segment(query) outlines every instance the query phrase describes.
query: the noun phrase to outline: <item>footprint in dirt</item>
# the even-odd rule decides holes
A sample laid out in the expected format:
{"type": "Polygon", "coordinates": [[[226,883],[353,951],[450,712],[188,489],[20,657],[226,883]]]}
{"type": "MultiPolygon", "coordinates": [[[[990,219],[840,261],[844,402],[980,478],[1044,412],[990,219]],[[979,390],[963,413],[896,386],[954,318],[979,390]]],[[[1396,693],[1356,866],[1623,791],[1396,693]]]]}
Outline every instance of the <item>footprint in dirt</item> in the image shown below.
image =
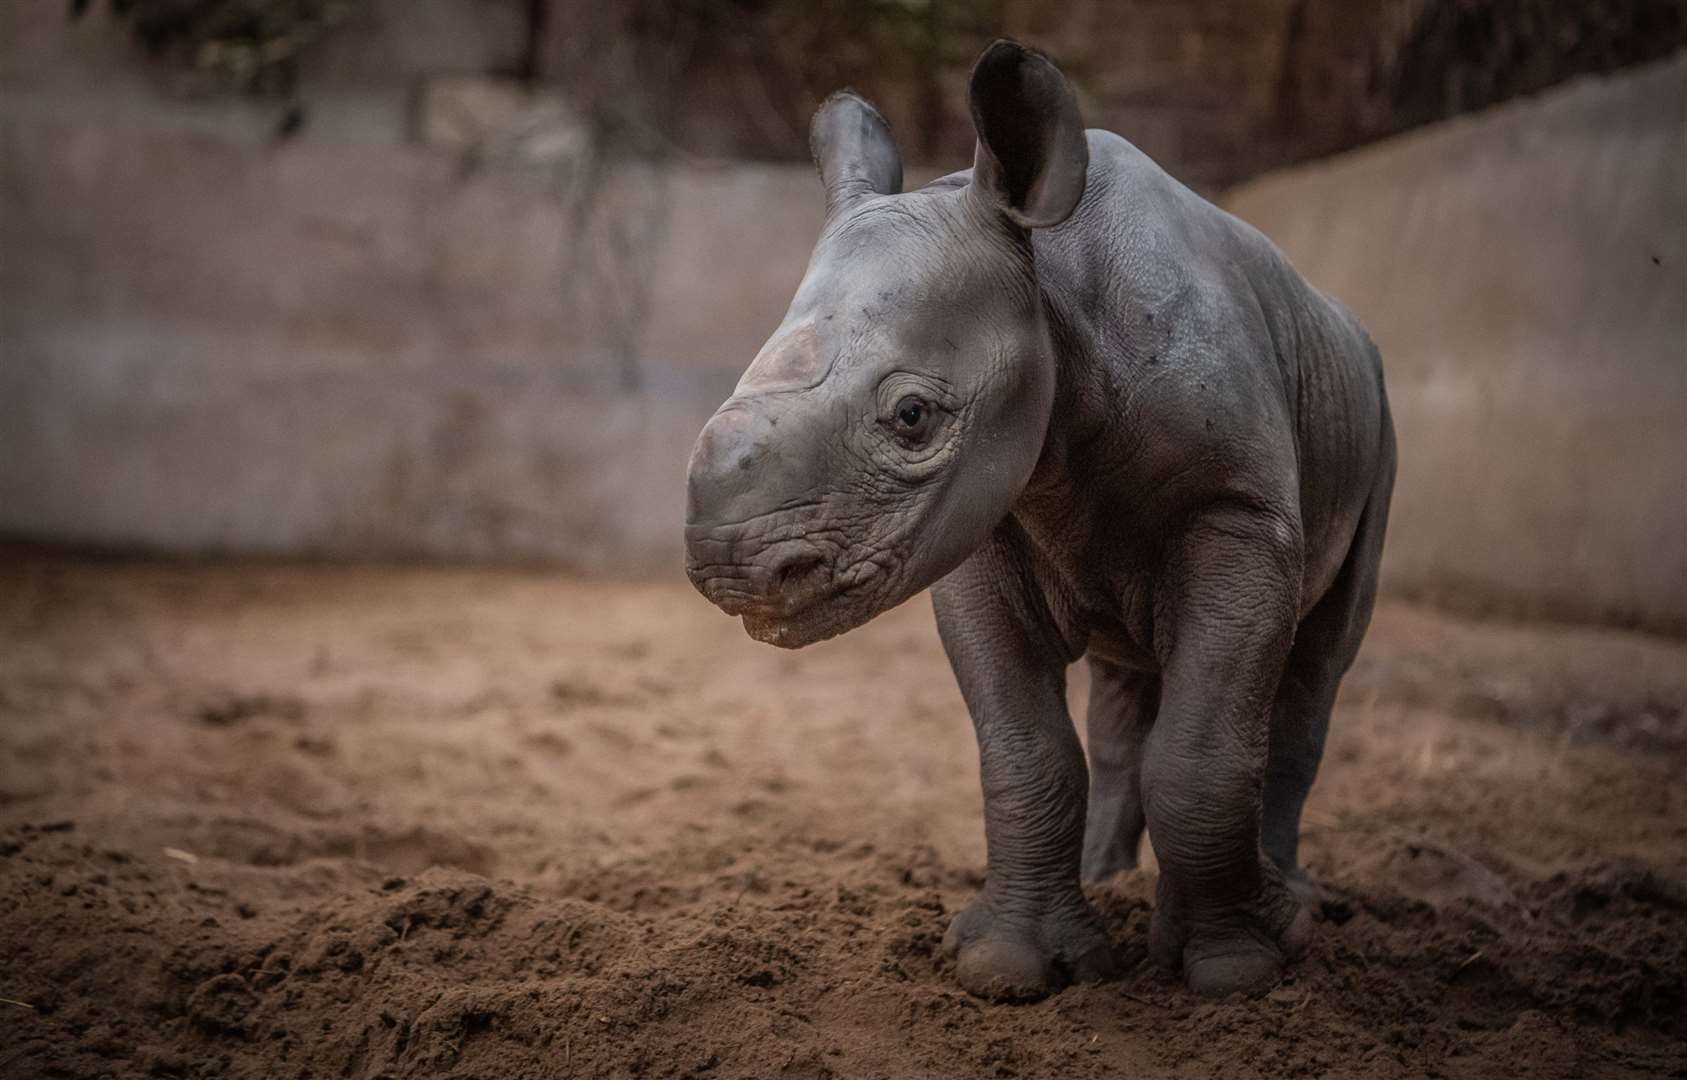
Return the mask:
{"type": "Polygon", "coordinates": [[[272,718],[292,722],[302,721],[308,710],[303,700],[293,696],[262,693],[219,692],[201,700],[191,711],[192,718],[205,725],[219,728],[230,727],[255,718],[272,718]]]}
{"type": "Polygon", "coordinates": [[[1399,842],[1381,845],[1369,859],[1351,869],[1351,876],[1359,880],[1385,881],[1401,896],[1424,903],[1437,910],[1465,901],[1472,901],[1499,908],[1518,906],[1517,896],[1501,875],[1469,855],[1430,840],[1405,839],[1399,842]]]}

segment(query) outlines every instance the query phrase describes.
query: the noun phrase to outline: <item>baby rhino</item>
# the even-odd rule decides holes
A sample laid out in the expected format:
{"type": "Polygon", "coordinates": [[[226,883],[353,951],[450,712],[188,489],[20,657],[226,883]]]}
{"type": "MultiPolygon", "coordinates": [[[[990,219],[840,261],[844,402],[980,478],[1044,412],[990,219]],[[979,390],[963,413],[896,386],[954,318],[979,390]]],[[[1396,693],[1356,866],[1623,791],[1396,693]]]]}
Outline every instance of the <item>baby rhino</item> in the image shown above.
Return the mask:
{"type": "Polygon", "coordinates": [[[1351,314],[1303,281],[1266,237],[1184,188],[1121,137],[1084,129],[1071,87],[1046,57],[1001,40],[978,58],[968,88],[977,141],[973,167],[902,194],[900,158],[882,118],[850,92],[827,99],[812,121],[812,149],[826,193],[826,223],[786,317],[700,435],[690,462],[686,538],[690,580],[757,639],[793,649],[857,627],[929,585],[940,635],[977,732],[985,806],[987,884],[945,936],[962,986],[985,997],[1023,999],[1116,970],[1106,931],[1079,886],[1134,866],[1145,827],[1161,870],[1149,949],[1200,994],[1256,991],[1271,984],[1308,942],[1314,888],[1297,865],[1298,820],[1321,755],[1333,700],[1370,619],[1396,459],[1378,352],[1351,314]],[[1088,769],[1065,702],[1065,668],[1085,656],[1091,668],[1088,769]]]}

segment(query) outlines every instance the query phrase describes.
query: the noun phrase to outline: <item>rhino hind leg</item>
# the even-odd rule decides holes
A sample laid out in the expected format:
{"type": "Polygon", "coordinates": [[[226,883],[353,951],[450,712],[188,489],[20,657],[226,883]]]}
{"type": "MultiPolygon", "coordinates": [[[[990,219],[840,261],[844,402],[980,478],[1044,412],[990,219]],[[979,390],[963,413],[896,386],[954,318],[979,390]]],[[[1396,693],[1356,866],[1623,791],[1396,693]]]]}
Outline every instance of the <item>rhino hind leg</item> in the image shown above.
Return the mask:
{"type": "Polygon", "coordinates": [[[1081,873],[1084,882],[1102,882],[1118,872],[1136,869],[1145,822],[1141,793],[1140,766],[1143,740],[1153,721],[1159,694],[1159,681],[1155,674],[1126,669],[1092,657],[1089,662],[1091,681],[1087,718],[1090,784],[1081,873]]]}
{"type": "Polygon", "coordinates": [[[1300,624],[1274,700],[1264,786],[1261,831],[1262,848],[1300,900],[1312,913],[1326,913],[1332,897],[1310,879],[1298,862],[1301,812],[1319,767],[1332,710],[1340,682],[1356,656],[1367,629],[1373,608],[1392,477],[1390,466],[1363,513],[1343,567],[1327,593],[1300,624]]]}

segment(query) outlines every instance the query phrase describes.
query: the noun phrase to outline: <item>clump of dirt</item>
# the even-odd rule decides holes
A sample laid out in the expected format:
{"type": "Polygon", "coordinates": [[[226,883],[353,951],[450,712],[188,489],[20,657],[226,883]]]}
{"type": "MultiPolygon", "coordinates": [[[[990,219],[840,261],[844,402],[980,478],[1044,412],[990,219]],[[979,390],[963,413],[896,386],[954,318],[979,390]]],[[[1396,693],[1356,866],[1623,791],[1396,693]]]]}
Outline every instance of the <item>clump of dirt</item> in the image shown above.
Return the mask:
{"type": "Polygon", "coordinates": [[[1564,700],[1681,708],[1687,651],[1681,643],[1594,631],[1476,624],[1386,604],[1340,708],[1303,843],[1309,866],[1333,896],[1309,956],[1262,999],[1203,1002],[1145,960],[1153,865],[1090,891],[1127,966],[1123,978],[1023,1006],[986,1005],[958,991],[939,945],[948,921],[982,883],[980,806],[970,728],[921,604],[837,641],[793,655],[754,645],[679,585],[601,585],[519,574],[86,564],[32,557],[0,571],[0,952],[0,1075],[59,1077],[916,1077],[1680,1075],[1687,1023],[1687,784],[1678,747],[1555,722],[1564,700]],[[1481,705],[1468,687],[1503,687],[1504,711],[1481,705]]]}

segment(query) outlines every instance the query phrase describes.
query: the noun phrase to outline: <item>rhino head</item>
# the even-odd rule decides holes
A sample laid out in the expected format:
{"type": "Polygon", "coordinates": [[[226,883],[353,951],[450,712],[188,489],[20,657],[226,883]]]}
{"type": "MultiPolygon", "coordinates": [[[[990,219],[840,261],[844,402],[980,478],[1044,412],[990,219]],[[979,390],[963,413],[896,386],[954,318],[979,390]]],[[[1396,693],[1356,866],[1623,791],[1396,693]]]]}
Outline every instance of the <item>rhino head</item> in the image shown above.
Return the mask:
{"type": "Polygon", "coordinates": [[[977,135],[973,170],[922,189],[902,194],[900,158],[885,121],[868,102],[848,91],[835,94],[818,109],[811,126],[811,148],[826,193],[826,219],[806,272],[781,323],[702,431],[689,461],[686,531],[687,574],[700,591],[762,641],[794,649],[857,627],[939,579],[972,553],[1011,509],[1040,459],[1054,395],[1055,365],[1041,304],[1029,230],[1057,225],[1071,214],[1084,189],[1089,154],[1074,94],[1052,62],[1016,44],[1000,40],[983,52],[969,79],[969,103],[977,135]]]}

